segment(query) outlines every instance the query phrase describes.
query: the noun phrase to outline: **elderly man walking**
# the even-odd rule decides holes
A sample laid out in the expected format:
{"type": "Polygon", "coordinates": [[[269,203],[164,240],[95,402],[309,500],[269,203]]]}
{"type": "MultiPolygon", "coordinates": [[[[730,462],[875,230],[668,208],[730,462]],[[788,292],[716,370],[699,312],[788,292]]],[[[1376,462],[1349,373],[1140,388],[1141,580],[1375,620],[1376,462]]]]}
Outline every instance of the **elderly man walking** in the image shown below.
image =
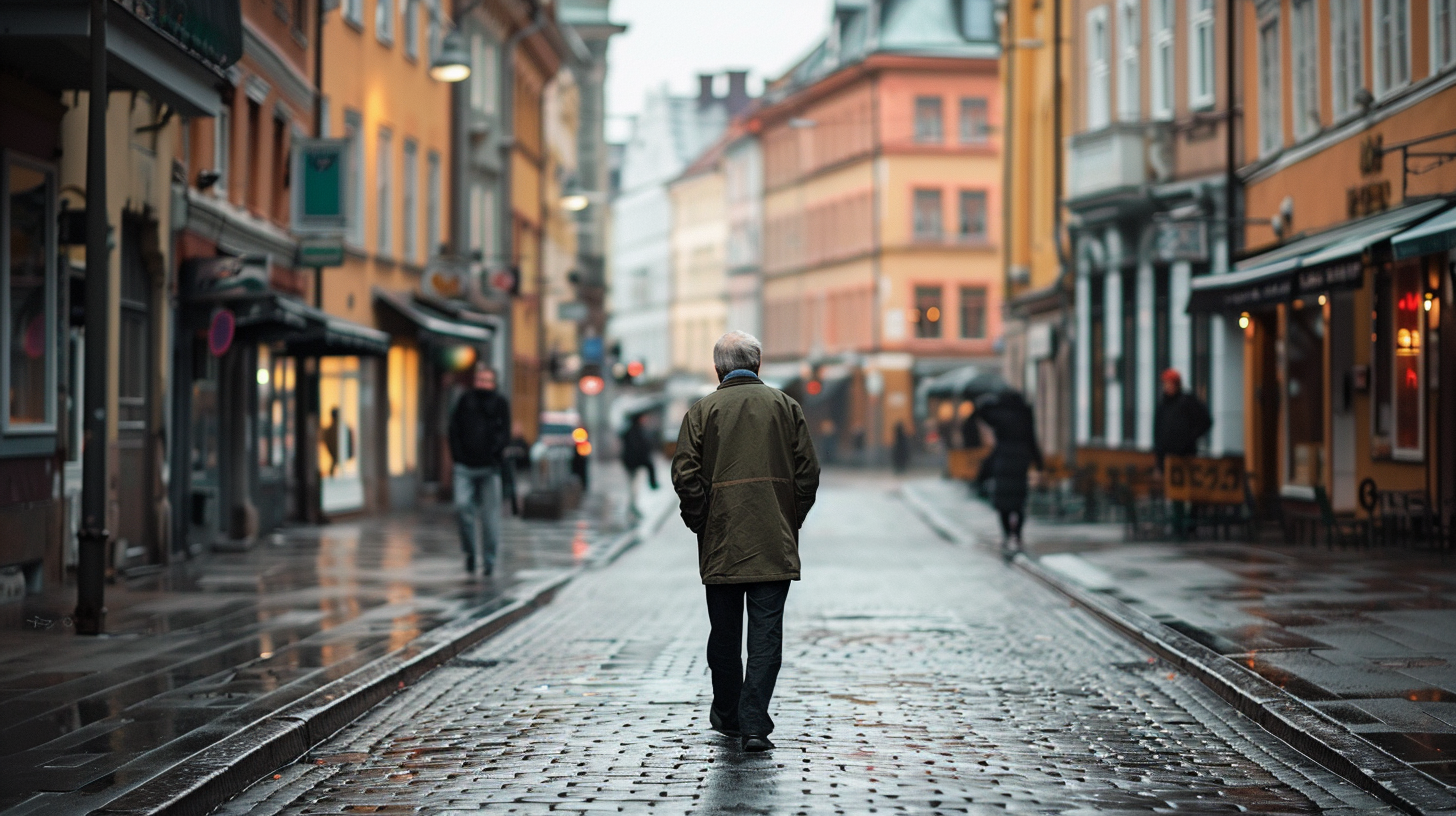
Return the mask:
{"type": "Polygon", "coordinates": [[[672,467],[672,481],[680,499],[682,519],[698,537],[699,569],[706,592],[711,631],[706,652],[714,689],[709,721],[718,732],[740,737],[744,751],[765,751],[774,747],[767,737],[774,728],[768,710],[781,663],[783,614],[790,581],[800,579],[798,532],[814,502],[819,482],[819,467],[802,410],[796,401],[758,379],[762,345],[752,336],[736,330],[721,337],[713,348],[714,363],[720,382],[716,391],[696,403],[684,418],[672,467]],[[748,622],[746,673],[740,656],[745,608],[748,622]]]}

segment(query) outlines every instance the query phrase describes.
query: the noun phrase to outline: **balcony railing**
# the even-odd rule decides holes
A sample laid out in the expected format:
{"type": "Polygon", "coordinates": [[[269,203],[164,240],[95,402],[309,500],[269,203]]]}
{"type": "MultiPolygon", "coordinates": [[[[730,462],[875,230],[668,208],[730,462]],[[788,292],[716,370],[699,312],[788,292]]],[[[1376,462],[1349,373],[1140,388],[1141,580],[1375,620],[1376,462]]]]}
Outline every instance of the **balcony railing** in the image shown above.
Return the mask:
{"type": "Polygon", "coordinates": [[[239,0],[115,0],[117,4],[197,57],[220,69],[232,66],[242,55],[243,42],[239,0]]]}

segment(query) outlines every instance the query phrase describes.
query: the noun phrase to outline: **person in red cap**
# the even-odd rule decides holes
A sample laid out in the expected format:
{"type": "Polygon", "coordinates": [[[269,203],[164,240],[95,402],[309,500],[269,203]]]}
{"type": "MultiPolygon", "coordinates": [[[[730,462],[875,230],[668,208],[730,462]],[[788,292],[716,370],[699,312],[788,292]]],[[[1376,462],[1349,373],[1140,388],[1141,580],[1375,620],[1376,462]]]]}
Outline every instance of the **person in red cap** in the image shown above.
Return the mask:
{"type": "MultiPolygon", "coordinates": [[[[1165,456],[1196,456],[1198,440],[1212,427],[1212,419],[1206,406],[1192,393],[1183,391],[1181,375],[1176,369],[1168,368],[1162,374],[1163,396],[1157,408],[1154,421],[1154,446],[1159,474],[1163,469],[1165,456]]],[[[1185,537],[1186,503],[1176,500],[1173,504],[1173,532],[1179,540],[1185,537]]]]}

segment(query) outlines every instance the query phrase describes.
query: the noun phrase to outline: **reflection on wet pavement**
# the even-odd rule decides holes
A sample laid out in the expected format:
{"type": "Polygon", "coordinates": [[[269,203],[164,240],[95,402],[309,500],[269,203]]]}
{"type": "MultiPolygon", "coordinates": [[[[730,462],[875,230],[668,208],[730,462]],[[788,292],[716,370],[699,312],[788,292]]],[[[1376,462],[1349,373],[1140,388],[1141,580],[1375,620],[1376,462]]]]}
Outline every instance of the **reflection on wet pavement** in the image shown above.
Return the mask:
{"type": "Polygon", "coordinates": [[[108,636],[92,639],[77,637],[67,625],[75,589],[66,587],[0,610],[0,753],[8,767],[0,782],[0,811],[55,808],[54,794],[73,792],[76,812],[85,812],[159,770],[455,618],[497,608],[510,586],[582,564],[597,546],[628,528],[628,520],[609,474],[576,512],[559,522],[527,522],[507,516],[496,577],[470,580],[464,573],[454,517],[444,508],[316,528],[291,528],[244,553],[214,554],[108,587],[108,636]]]}

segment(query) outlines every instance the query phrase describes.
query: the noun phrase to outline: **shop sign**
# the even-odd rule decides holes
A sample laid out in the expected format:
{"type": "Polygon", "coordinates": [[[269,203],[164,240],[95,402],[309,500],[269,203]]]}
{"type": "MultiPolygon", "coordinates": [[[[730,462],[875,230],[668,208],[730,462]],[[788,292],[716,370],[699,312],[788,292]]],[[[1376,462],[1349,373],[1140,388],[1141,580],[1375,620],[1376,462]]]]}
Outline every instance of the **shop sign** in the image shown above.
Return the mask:
{"type": "Polygon", "coordinates": [[[316,268],[343,266],[344,258],[344,249],[342,237],[321,237],[319,238],[305,238],[299,241],[297,266],[316,268]]]}
{"type": "Polygon", "coordinates": [[[292,179],[293,183],[293,231],[298,234],[317,234],[341,235],[347,232],[349,225],[347,182],[350,175],[348,143],[347,139],[295,139],[293,145],[292,179]]]}
{"type": "Polygon", "coordinates": [[[1345,289],[1359,289],[1363,284],[1363,264],[1359,259],[1310,269],[1301,269],[1298,276],[1298,286],[1301,294],[1314,294],[1327,291],[1345,289]]]}
{"type": "Polygon", "coordinates": [[[1159,259],[1166,262],[1181,260],[1196,261],[1205,261],[1208,257],[1207,223],[1200,221],[1170,221],[1160,223],[1156,235],[1156,254],[1159,259]]]}
{"type": "Polygon", "coordinates": [[[1041,360],[1051,358],[1055,352],[1055,340],[1052,323],[1032,323],[1027,330],[1026,351],[1028,358],[1034,360],[1041,360]]]}
{"type": "Polygon", "coordinates": [[[1386,180],[1367,183],[1347,190],[1347,214],[1350,219],[1362,217],[1384,211],[1389,209],[1391,197],[1391,183],[1386,180]]]}
{"type": "Polygon", "coordinates": [[[1245,463],[1242,457],[1207,458],[1169,456],[1165,458],[1164,475],[1164,493],[1169,500],[1208,504],[1231,505],[1242,504],[1245,500],[1245,463]]]}

